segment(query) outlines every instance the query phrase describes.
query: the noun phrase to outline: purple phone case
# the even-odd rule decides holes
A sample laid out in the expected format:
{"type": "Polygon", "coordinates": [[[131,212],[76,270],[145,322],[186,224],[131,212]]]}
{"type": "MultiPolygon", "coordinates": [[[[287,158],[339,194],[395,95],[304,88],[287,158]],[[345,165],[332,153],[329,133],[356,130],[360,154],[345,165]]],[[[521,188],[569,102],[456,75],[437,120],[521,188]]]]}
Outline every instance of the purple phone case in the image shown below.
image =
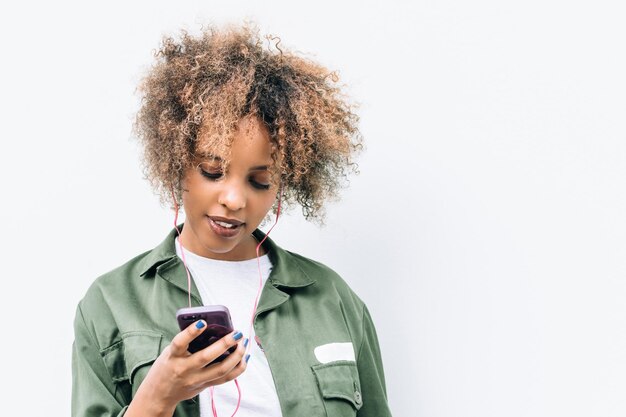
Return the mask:
{"type": "MultiPolygon", "coordinates": [[[[232,322],[228,308],[222,305],[214,305],[210,306],[206,306],[182,308],[177,311],[176,316],[180,329],[182,330],[201,319],[206,322],[206,327],[203,332],[199,335],[189,344],[188,351],[194,353],[205,348],[226,335],[233,332],[233,327],[232,322]]],[[[219,362],[236,350],[236,345],[226,351],[211,363],[219,362]]]]}

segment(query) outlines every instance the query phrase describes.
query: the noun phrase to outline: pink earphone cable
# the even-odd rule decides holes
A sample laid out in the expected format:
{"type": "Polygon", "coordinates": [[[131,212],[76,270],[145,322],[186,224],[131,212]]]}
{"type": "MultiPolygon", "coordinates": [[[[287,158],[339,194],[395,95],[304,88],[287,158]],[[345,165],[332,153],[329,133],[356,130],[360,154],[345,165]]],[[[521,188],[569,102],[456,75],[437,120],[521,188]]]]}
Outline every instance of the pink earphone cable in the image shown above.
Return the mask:
{"type": "MultiPolygon", "coordinates": [[[[278,221],[280,214],[281,210],[282,194],[282,185],[279,191],[279,197],[275,221],[263,238],[256,246],[256,251],[257,263],[259,275],[259,285],[258,290],[253,307],[249,326],[248,335],[252,334],[253,323],[255,317],[259,299],[262,291],[262,274],[260,264],[260,255],[259,251],[263,243],[267,238],[272,230],[276,225],[278,221]]],[[[250,342],[247,347],[246,352],[250,349],[252,344],[250,342]]]]}
{"type": "MultiPolygon", "coordinates": [[[[211,404],[212,412],[214,417],[218,417],[217,412],[217,410],[214,397],[214,392],[215,386],[214,386],[209,387],[209,388],[211,400],[211,404]]],[[[241,389],[237,379],[234,380],[237,389],[238,391],[238,399],[236,407],[231,417],[234,417],[235,415],[238,411],[239,410],[241,401],[242,395],[241,389]]]]}
{"type": "Polygon", "coordinates": [[[191,278],[189,270],[187,265],[183,248],[181,240],[181,233],[177,225],[179,209],[179,206],[174,193],[173,189],[171,189],[172,196],[175,208],[174,227],[178,235],[178,239],[179,247],[187,276],[188,296],[188,306],[191,307],[191,278]]]}

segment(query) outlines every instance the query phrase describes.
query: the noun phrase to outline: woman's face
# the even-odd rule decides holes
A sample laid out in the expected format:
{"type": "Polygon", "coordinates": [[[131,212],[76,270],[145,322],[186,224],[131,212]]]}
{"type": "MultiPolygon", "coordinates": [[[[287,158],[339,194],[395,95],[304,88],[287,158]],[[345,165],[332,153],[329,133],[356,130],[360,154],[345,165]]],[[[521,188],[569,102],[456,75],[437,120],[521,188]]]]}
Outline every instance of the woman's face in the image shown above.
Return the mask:
{"type": "Polygon", "coordinates": [[[225,170],[221,168],[222,155],[203,155],[192,168],[186,171],[183,182],[183,206],[186,214],[186,218],[181,238],[184,247],[194,253],[205,257],[223,260],[241,260],[253,258],[256,254],[256,243],[251,234],[257,227],[271,208],[276,198],[277,188],[272,182],[271,170],[272,164],[270,139],[268,130],[257,118],[247,117],[240,122],[234,136],[231,149],[230,161],[225,170]]]}

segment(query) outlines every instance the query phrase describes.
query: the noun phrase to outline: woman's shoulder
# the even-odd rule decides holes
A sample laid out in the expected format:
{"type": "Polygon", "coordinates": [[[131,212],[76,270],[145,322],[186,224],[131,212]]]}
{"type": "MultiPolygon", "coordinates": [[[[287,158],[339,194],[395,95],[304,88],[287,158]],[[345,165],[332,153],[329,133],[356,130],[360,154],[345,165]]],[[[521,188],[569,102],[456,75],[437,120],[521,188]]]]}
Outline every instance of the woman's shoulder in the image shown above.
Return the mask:
{"type": "Polygon", "coordinates": [[[109,346],[117,339],[120,317],[126,317],[136,313],[138,301],[139,286],[146,285],[141,282],[140,272],[142,261],[152,251],[147,251],[129,260],[123,264],[97,277],[88,288],[82,299],[78,302],[75,321],[75,326],[79,325],[88,328],[99,346],[109,346]]]}
{"type": "Polygon", "coordinates": [[[99,276],[91,283],[84,296],[78,303],[75,321],[76,329],[86,328],[101,348],[112,346],[126,335],[151,332],[158,322],[168,324],[159,330],[160,334],[168,335],[175,330],[175,310],[186,303],[186,294],[168,281],[154,279],[160,269],[164,276],[168,277],[168,266],[178,266],[172,238],[168,236],[165,241],[153,249],[144,252],[128,260],[121,265],[99,276]],[[156,298],[161,301],[155,304],[156,298]]]}
{"type": "Polygon", "coordinates": [[[292,251],[285,250],[287,260],[291,267],[290,269],[295,272],[299,270],[308,280],[312,288],[317,293],[327,295],[331,293],[337,294],[344,302],[348,301],[354,304],[355,308],[361,309],[364,304],[362,300],[352,288],[342,275],[329,266],[321,262],[292,251]]]}
{"type": "Polygon", "coordinates": [[[92,298],[95,296],[102,296],[103,293],[117,292],[121,292],[125,291],[127,286],[133,283],[133,280],[141,278],[141,270],[145,259],[149,256],[152,251],[150,250],[142,253],[125,262],[121,265],[97,277],[91,284],[87,290],[83,300],[92,298]]]}
{"type": "Polygon", "coordinates": [[[342,283],[343,285],[347,285],[344,279],[333,269],[327,265],[321,262],[292,251],[285,250],[293,262],[306,273],[311,274],[316,277],[334,282],[342,283]]]}
{"type": "Polygon", "coordinates": [[[146,285],[144,278],[150,276],[156,267],[176,257],[174,246],[174,236],[171,232],[160,244],[152,249],[143,252],[128,260],[119,266],[97,277],[92,283],[88,289],[83,299],[83,303],[98,298],[106,298],[110,300],[118,297],[123,299],[127,297],[140,286],[146,285]]]}

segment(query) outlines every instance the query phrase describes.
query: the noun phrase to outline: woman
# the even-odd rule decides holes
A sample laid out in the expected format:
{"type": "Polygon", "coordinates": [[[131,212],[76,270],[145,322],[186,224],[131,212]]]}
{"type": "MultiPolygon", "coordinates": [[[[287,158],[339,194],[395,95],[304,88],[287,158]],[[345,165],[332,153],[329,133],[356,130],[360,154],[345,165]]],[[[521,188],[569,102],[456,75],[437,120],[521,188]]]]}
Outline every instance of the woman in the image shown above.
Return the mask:
{"type": "Polygon", "coordinates": [[[73,416],[206,416],[236,412],[239,417],[389,416],[383,371],[375,330],[365,305],[336,273],[323,265],[282,249],[257,228],[272,210],[278,217],[282,205],[300,204],[307,219],[322,220],[324,201],[335,196],[342,179],[355,167],[351,159],[361,146],[356,116],[339,90],[336,76],[315,63],[284,51],[279,40],[266,49],[254,29],[207,30],[197,37],[183,33],[180,39],[165,38],[154,65],[139,87],[143,97],[135,128],[143,146],[146,175],[165,202],[171,204],[177,217],[181,204],[186,215],[184,224],[174,228],[160,245],[97,279],[77,307],[73,353],[73,416]],[[237,330],[192,355],[188,344],[208,327],[202,319],[180,332],[175,313],[182,306],[227,305],[237,330]],[[220,362],[211,363],[230,348],[235,349],[220,362]]]}

